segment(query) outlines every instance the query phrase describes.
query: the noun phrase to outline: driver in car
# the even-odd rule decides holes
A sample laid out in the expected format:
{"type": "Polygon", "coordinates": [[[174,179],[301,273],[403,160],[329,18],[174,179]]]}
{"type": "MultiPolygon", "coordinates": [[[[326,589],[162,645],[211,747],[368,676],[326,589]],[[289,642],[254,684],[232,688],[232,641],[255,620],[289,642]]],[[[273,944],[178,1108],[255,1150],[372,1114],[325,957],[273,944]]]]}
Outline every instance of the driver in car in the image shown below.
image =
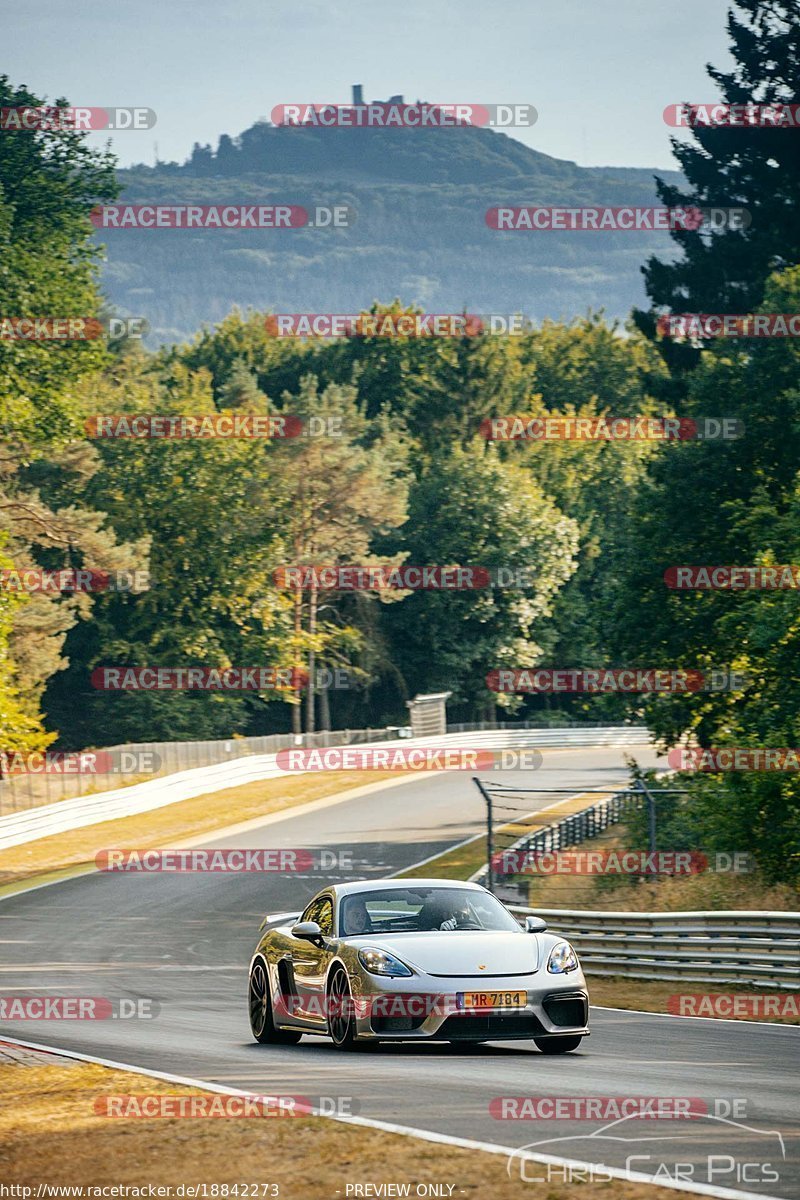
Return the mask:
{"type": "Polygon", "coordinates": [[[372,923],[365,902],[356,896],[347,903],[345,915],[345,926],[347,934],[353,936],[367,933],[372,931],[372,923]]]}
{"type": "Polygon", "coordinates": [[[456,929],[463,924],[472,924],[473,920],[468,906],[462,902],[455,907],[445,899],[440,897],[431,897],[420,912],[420,929],[451,931],[456,929]]]}
{"type": "Polygon", "coordinates": [[[463,926],[474,925],[474,919],[467,903],[459,903],[452,911],[452,915],[440,925],[440,929],[445,930],[453,930],[463,926]]]}

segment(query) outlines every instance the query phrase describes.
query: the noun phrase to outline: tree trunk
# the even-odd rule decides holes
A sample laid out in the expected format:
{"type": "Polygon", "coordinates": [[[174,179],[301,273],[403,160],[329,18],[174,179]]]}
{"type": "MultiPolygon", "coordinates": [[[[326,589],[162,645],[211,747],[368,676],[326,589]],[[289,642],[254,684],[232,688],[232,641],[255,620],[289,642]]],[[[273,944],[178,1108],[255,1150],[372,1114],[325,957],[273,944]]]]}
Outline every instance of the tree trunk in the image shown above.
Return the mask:
{"type": "Polygon", "coordinates": [[[320,728],[324,731],[330,731],[331,727],[330,707],[329,698],[329,690],[327,686],[321,689],[320,694],[320,702],[319,706],[320,714],[320,728]]]}
{"type": "MultiPolygon", "coordinates": [[[[292,730],[294,735],[299,736],[302,732],[301,693],[299,679],[296,678],[294,686],[295,702],[292,706],[292,730]]],[[[294,598],[294,630],[296,642],[298,648],[302,629],[302,589],[298,587],[295,591],[294,598]]],[[[295,650],[294,665],[295,672],[299,672],[299,649],[295,650]]]]}
{"type": "MultiPolygon", "coordinates": [[[[315,732],[315,652],[312,644],[308,656],[308,675],[306,711],[306,732],[311,733],[315,732]]],[[[317,601],[316,588],[312,585],[309,596],[309,634],[313,639],[316,629],[317,601]]]]}

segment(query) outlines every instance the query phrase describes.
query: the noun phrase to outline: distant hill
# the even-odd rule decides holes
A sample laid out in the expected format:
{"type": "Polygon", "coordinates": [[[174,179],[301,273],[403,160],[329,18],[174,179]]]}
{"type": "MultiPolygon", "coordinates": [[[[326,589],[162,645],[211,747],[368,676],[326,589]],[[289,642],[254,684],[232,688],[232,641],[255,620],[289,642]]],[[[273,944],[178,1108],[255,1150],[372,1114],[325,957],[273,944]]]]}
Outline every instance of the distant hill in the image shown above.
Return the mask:
{"type": "MultiPolygon", "coordinates": [[[[499,132],[473,127],[434,129],[331,129],[275,126],[261,120],[234,139],[223,134],[216,151],[196,145],[188,162],[139,166],[120,172],[125,202],[350,204],[358,213],[354,227],[344,230],[105,230],[99,235],[108,247],[103,287],[113,305],[126,314],[147,316],[156,342],[186,339],[202,324],[220,321],[234,305],[279,311],[352,311],[396,296],[432,311],[523,312],[537,319],[568,317],[603,306],[609,315],[622,316],[645,298],[639,268],[650,252],[668,253],[670,243],[667,233],[497,232],[486,227],[485,210],[494,205],[656,205],[653,170],[626,168],[585,168],[538,152],[499,132]]],[[[677,183],[678,172],[658,172],[677,183]]]]}

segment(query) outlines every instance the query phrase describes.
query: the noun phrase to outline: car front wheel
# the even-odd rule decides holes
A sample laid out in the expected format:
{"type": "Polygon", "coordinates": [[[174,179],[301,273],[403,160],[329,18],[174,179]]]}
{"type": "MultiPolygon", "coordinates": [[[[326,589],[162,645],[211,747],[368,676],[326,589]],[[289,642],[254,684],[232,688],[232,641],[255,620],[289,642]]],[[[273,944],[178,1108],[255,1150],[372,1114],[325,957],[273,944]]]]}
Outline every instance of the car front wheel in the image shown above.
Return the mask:
{"type": "Polygon", "coordinates": [[[350,1050],[356,1046],[356,1036],[354,1007],[347,973],[340,967],[335,972],[330,981],[328,997],[329,1002],[328,1031],[335,1047],[341,1050],[350,1050]]]}

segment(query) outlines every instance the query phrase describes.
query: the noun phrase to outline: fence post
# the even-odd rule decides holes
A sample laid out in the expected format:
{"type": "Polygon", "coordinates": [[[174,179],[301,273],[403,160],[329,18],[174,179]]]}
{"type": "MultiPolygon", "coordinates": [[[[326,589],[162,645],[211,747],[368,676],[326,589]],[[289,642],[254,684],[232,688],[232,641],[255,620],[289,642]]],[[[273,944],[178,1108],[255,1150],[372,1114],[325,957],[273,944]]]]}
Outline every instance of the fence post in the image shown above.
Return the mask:
{"type": "Polygon", "coordinates": [[[646,797],[648,805],[649,850],[652,855],[656,852],[657,831],[656,824],[656,805],[655,798],[641,779],[637,781],[641,790],[646,797]]]}
{"type": "Polygon", "coordinates": [[[493,846],[493,811],[491,794],[484,786],[480,779],[473,777],[473,781],[486,802],[487,822],[486,844],[487,848],[487,888],[492,894],[494,891],[493,846]]]}

